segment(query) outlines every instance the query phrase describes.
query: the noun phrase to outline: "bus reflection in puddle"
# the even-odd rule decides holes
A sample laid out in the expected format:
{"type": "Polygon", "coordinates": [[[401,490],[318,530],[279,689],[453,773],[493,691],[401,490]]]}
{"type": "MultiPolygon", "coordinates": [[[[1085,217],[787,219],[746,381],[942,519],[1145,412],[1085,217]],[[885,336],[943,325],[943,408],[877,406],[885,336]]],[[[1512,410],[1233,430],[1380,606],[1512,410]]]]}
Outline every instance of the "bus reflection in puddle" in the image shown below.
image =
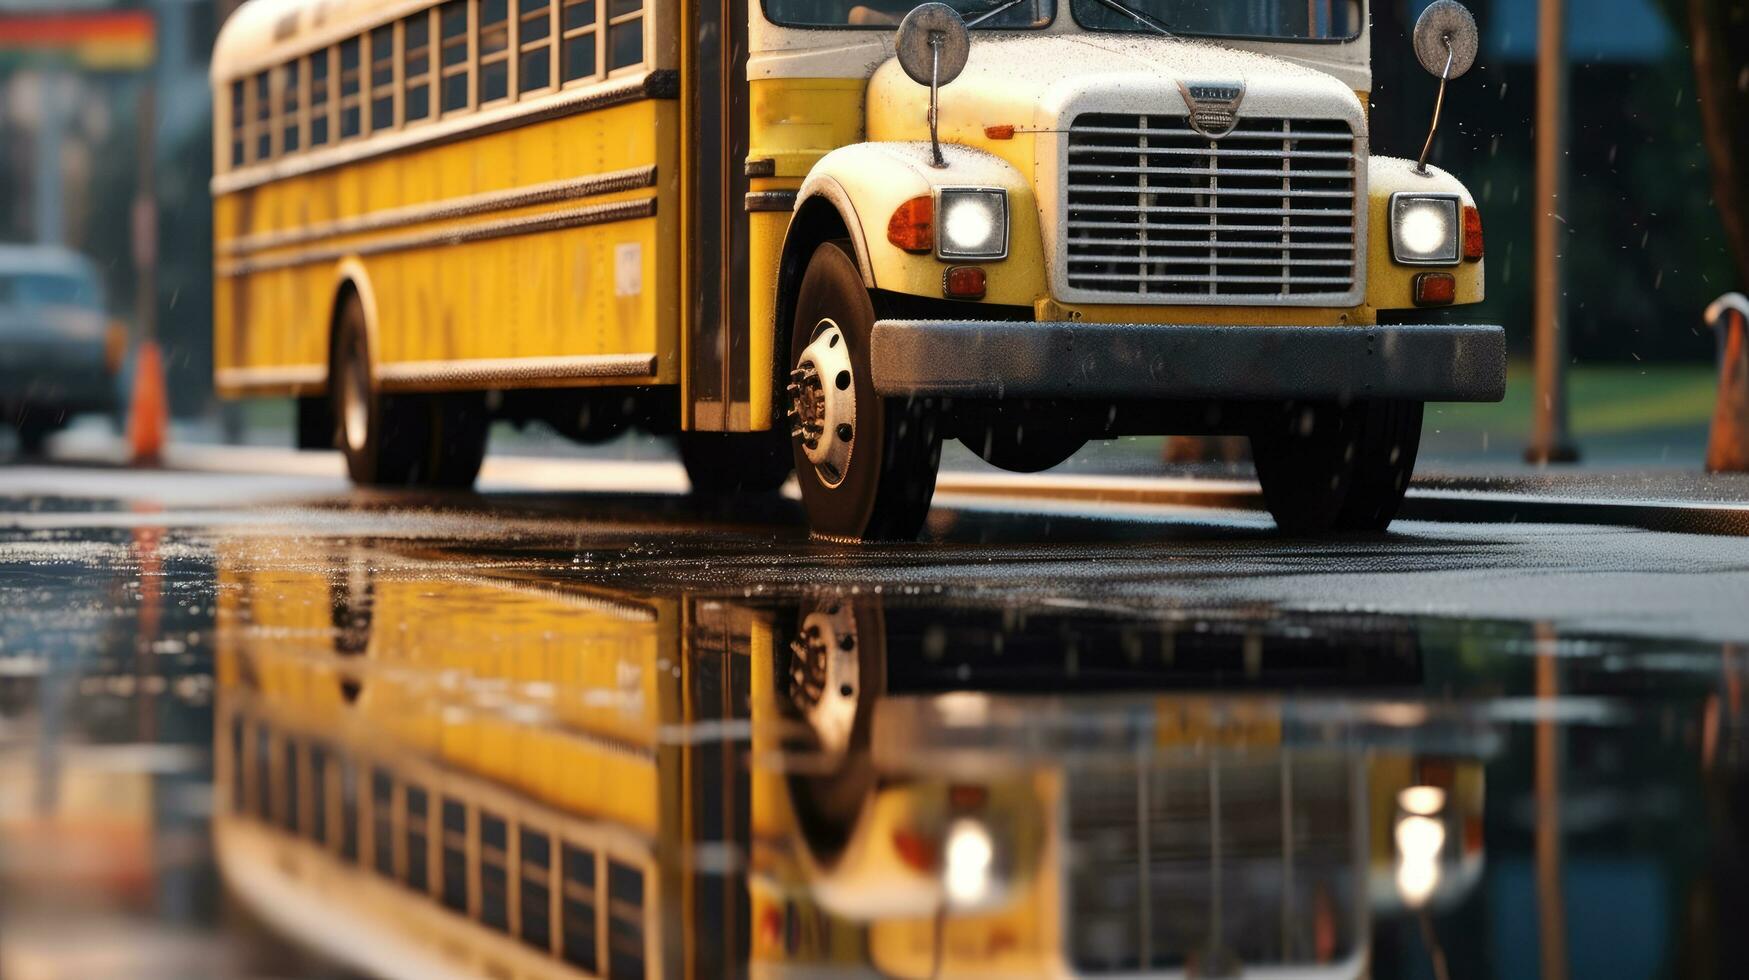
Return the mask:
{"type": "Polygon", "coordinates": [[[859,597],[755,602],[682,594],[617,594],[510,572],[467,579],[418,573],[420,556],[353,549],[266,557],[239,546],[221,557],[220,699],[216,725],[216,847],[228,887],[273,927],[358,969],[393,976],[717,976],[810,968],[893,976],[1087,974],[1360,976],[1374,919],[1448,903],[1472,888],[1482,869],[1483,760],[1497,742],[1487,725],[1429,721],[1412,700],[1422,677],[1416,624],[1141,619],[1073,611],[1040,615],[859,597]],[[1307,691],[1342,685],[1341,702],[1307,691]]]}

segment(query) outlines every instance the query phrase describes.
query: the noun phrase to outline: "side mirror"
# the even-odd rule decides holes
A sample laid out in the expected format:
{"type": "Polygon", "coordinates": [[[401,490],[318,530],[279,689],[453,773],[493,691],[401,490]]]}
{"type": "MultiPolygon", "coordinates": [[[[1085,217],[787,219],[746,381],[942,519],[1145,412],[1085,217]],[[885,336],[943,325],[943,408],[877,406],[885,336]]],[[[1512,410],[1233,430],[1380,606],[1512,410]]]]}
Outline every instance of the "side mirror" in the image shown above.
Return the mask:
{"type": "Polygon", "coordinates": [[[967,63],[970,47],[969,31],[957,10],[944,3],[932,2],[918,5],[902,21],[895,39],[896,55],[902,68],[914,82],[930,86],[930,105],[928,119],[931,136],[934,167],[946,167],[939,145],[939,87],[950,83],[960,75],[967,63]]]}
{"type": "Polygon", "coordinates": [[[1464,75],[1473,65],[1479,45],[1479,33],[1474,17],[1467,8],[1456,0],[1434,0],[1418,18],[1413,33],[1412,42],[1418,60],[1425,69],[1440,79],[1440,83],[1430,130],[1416,168],[1418,173],[1426,173],[1426,163],[1438,125],[1447,81],[1464,75]]]}

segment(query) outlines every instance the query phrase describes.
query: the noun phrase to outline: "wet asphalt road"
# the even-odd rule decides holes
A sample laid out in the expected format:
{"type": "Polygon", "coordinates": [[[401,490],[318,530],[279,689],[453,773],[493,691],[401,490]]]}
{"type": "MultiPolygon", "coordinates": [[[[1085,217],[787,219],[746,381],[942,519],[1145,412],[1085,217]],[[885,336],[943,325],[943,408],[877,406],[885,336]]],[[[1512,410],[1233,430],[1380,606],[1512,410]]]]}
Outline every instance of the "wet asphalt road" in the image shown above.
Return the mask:
{"type": "Polygon", "coordinates": [[[790,966],[902,976],[1288,968],[1300,975],[1531,976],[1743,975],[1749,803],[1743,683],[1749,670],[1749,539],[1570,524],[1399,523],[1388,537],[1285,540],[1257,513],[944,499],[918,544],[855,549],[809,541],[790,500],[707,502],[643,491],[422,496],[354,493],[323,479],[48,467],[0,469],[0,895],[0,962],[0,976],[408,974],[740,974],[790,966]],[[479,855],[515,855],[509,879],[479,855]]]}

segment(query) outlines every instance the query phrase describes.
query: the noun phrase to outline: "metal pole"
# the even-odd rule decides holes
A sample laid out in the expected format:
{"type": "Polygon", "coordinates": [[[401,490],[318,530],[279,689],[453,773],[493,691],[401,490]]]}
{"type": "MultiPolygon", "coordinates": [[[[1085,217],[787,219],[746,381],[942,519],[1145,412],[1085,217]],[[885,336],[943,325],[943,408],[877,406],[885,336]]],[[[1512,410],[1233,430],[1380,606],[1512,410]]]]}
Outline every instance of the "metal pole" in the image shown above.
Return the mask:
{"type": "Polygon", "coordinates": [[[139,116],[137,189],[131,219],[134,259],[136,266],[136,334],[138,341],[156,340],[157,287],[156,278],[158,259],[155,156],[156,151],[157,101],[157,82],[155,76],[147,75],[142,89],[138,108],[139,116]]]}
{"type": "Polygon", "coordinates": [[[48,68],[39,75],[39,109],[35,137],[36,158],[34,179],[35,191],[33,223],[36,240],[42,244],[61,245],[65,243],[65,192],[62,156],[65,144],[72,81],[61,68],[48,68]]]}
{"type": "Polygon", "coordinates": [[[1535,380],[1532,437],[1525,454],[1528,461],[1540,464],[1577,461],[1578,454],[1570,439],[1567,422],[1566,351],[1561,322],[1564,296],[1561,269],[1559,211],[1561,204],[1566,108],[1565,88],[1567,67],[1564,42],[1564,0],[1540,0],[1536,133],[1536,219],[1534,245],[1535,380]]]}
{"type": "Polygon", "coordinates": [[[1561,817],[1561,794],[1562,736],[1555,714],[1560,698],[1560,670],[1557,633],[1549,623],[1538,623],[1534,626],[1536,694],[1538,713],[1534,734],[1536,811],[1534,823],[1534,847],[1537,887],[1541,976],[1546,980],[1566,980],[1568,973],[1564,898],[1561,817]]]}

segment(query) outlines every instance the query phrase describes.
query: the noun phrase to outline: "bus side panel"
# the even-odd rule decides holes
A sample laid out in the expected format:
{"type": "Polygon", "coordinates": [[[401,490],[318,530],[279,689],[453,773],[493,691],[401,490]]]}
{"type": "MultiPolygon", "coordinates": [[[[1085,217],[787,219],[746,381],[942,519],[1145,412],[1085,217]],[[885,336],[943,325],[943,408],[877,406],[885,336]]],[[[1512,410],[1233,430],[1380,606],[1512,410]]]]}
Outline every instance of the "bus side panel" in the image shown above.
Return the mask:
{"type": "MultiPolygon", "coordinates": [[[[771,160],[772,176],[752,178],[749,189],[753,194],[795,192],[815,162],[834,148],[862,141],[866,82],[860,79],[755,79],[750,82],[750,160],[771,160]]],[[[776,338],[790,327],[775,322],[777,280],[783,243],[789,227],[791,212],[765,211],[749,215],[749,376],[756,381],[749,391],[752,428],[767,429],[774,420],[773,387],[757,381],[774,377],[776,338]]]]}
{"type": "Polygon", "coordinates": [[[656,371],[636,378],[554,379],[549,383],[678,382],[678,105],[672,100],[648,99],[374,158],[286,179],[226,196],[216,204],[219,276],[215,340],[222,379],[225,367],[326,369],[330,317],[343,259],[360,260],[374,301],[377,364],[578,356],[656,355],[656,371]],[[616,176],[619,190],[481,207],[480,195],[503,195],[556,182],[616,176]],[[566,225],[556,230],[518,231],[515,223],[544,218],[566,225]],[[359,231],[360,218],[377,226],[359,231]]]}

